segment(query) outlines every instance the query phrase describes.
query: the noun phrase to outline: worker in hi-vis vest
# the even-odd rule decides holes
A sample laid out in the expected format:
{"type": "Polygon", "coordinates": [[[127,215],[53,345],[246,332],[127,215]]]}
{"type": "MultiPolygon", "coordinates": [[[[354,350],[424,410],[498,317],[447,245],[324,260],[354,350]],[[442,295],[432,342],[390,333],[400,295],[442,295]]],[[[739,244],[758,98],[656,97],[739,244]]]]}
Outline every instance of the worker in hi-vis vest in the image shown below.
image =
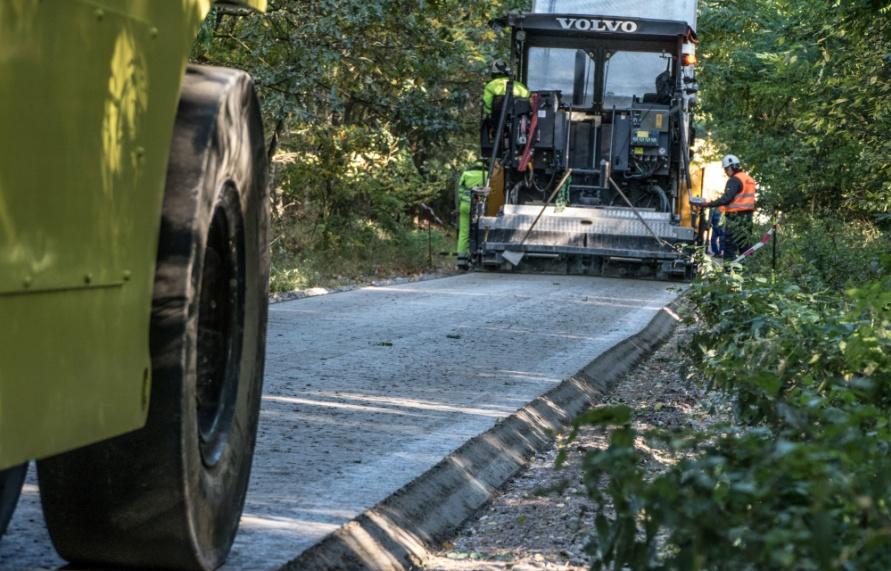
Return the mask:
{"type": "Polygon", "coordinates": [[[757,193],[757,183],[752,177],[742,170],[740,161],[735,155],[727,155],[722,162],[725,172],[729,178],[723,195],[716,200],[702,204],[704,208],[720,207],[725,219],[724,230],[724,258],[732,260],[748,248],[748,242],[751,238],[753,230],[753,216],[756,205],[757,193]]]}
{"type": "Polygon", "coordinates": [[[459,267],[466,268],[469,262],[472,201],[472,189],[485,187],[488,170],[483,160],[479,160],[461,174],[457,189],[457,197],[459,217],[459,229],[457,246],[458,262],[459,267]]]}
{"type": "MultiPolygon", "coordinates": [[[[507,85],[510,80],[510,71],[506,63],[502,60],[495,60],[492,65],[491,72],[491,81],[486,85],[483,95],[483,100],[484,118],[489,119],[492,117],[496,99],[505,97],[507,90],[507,85]]],[[[517,98],[526,98],[530,97],[530,92],[520,81],[513,81],[513,95],[517,98]]]]}

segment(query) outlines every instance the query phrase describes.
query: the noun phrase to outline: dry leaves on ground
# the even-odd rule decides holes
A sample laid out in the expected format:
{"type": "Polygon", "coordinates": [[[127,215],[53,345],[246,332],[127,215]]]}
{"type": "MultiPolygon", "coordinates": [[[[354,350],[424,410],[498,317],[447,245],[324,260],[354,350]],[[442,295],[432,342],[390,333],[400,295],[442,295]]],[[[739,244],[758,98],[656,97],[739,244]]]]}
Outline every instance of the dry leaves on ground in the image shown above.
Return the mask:
{"type": "MultiPolygon", "coordinates": [[[[463,527],[454,541],[444,546],[426,565],[425,569],[436,571],[555,570],[583,570],[589,568],[589,558],[585,551],[593,526],[595,506],[587,496],[582,478],[582,460],[589,450],[604,448],[608,445],[607,435],[602,428],[583,427],[575,441],[569,442],[566,434],[559,436],[551,448],[537,455],[525,470],[518,474],[492,502],[463,527]],[[555,469],[555,461],[561,447],[567,451],[567,461],[561,469],[555,469]]],[[[634,428],[641,432],[656,428],[699,428],[727,418],[729,407],[720,395],[709,393],[687,378],[688,363],[682,352],[683,343],[689,343],[690,333],[682,325],[663,346],[619,381],[614,391],[601,400],[604,405],[628,405],[634,412],[634,428]]],[[[647,469],[654,474],[673,458],[659,450],[652,449],[641,439],[637,446],[647,447],[647,469]]]]}

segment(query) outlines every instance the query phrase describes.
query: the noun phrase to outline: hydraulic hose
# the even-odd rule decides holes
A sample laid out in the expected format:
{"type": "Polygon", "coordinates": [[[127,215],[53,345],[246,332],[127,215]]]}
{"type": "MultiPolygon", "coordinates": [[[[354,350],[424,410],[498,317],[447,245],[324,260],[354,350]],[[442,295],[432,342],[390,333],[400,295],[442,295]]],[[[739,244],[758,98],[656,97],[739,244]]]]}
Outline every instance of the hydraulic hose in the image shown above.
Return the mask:
{"type": "Polygon", "coordinates": [[[690,166],[689,149],[687,143],[686,128],[681,128],[680,132],[682,152],[681,159],[682,157],[682,165],[684,170],[684,174],[687,185],[688,199],[691,203],[693,198],[692,191],[692,178],[690,170],[690,166]]]}
{"type": "Polygon", "coordinates": [[[661,211],[665,212],[670,210],[670,202],[667,195],[665,191],[662,187],[657,184],[654,184],[649,188],[658,195],[660,200],[660,207],[661,211]]]}

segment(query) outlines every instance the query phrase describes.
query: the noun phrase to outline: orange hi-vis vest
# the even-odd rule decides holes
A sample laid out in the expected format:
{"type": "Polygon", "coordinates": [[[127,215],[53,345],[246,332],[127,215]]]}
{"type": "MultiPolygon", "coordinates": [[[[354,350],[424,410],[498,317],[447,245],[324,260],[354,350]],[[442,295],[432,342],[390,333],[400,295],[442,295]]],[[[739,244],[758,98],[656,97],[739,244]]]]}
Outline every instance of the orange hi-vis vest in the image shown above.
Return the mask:
{"type": "Polygon", "coordinates": [[[755,210],[757,190],[757,184],[755,180],[745,172],[739,172],[733,175],[742,183],[742,190],[736,195],[731,203],[725,206],[721,207],[721,211],[727,213],[747,212],[755,210]]]}

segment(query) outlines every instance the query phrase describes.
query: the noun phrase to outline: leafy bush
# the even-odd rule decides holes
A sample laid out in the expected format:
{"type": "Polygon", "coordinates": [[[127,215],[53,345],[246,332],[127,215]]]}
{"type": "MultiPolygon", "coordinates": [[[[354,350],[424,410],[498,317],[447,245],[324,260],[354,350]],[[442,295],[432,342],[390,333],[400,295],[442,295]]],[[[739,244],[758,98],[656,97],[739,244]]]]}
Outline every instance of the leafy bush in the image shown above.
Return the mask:
{"type": "Polygon", "coordinates": [[[738,155],[763,185],[762,204],[768,208],[850,219],[891,211],[891,139],[887,135],[891,125],[891,5],[885,0],[703,0],[698,30],[701,37],[703,118],[719,149],[738,155]]]}
{"type": "MultiPolygon", "coordinates": [[[[891,251],[891,239],[886,235],[881,234],[876,226],[870,223],[835,219],[816,219],[805,216],[799,216],[780,227],[778,267],[782,269],[782,277],[809,291],[820,291],[828,289],[839,291],[878,279],[883,273],[882,256],[891,251]]],[[[753,271],[769,274],[771,257],[764,252],[747,263],[753,271]]]]}
{"type": "MultiPolygon", "coordinates": [[[[301,2],[297,0],[270,0],[266,15],[230,17],[231,10],[219,8],[206,22],[191,54],[196,61],[245,69],[255,78],[274,161],[272,201],[280,268],[291,273],[285,283],[296,283],[313,274],[313,254],[339,256],[357,246],[361,252],[352,257],[362,272],[379,249],[388,251],[403,244],[412,234],[412,215],[421,204],[428,204],[445,221],[453,207],[455,182],[462,169],[477,156],[480,97],[488,74],[488,62],[505,47],[506,35],[493,32],[487,22],[514,9],[529,9],[529,0],[502,0],[487,2],[400,0],[342,0],[335,2],[301,2]],[[371,234],[373,247],[361,239],[371,234]]],[[[375,256],[381,264],[415,258],[411,252],[375,256]]]]}
{"type": "Polygon", "coordinates": [[[330,287],[388,277],[397,274],[410,274],[438,270],[451,266],[453,259],[439,254],[454,249],[454,236],[436,227],[429,234],[422,228],[409,229],[397,228],[388,230],[373,221],[348,219],[338,226],[325,228],[282,223],[276,230],[277,237],[272,246],[270,286],[273,291],[290,291],[318,287],[330,287]],[[330,233],[331,239],[320,241],[319,236],[326,231],[330,233]]]}
{"type": "Polygon", "coordinates": [[[702,378],[734,399],[738,423],[701,434],[655,432],[645,435],[654,443],[675,452],[677,463],[647,482],[627,409],[594,410],[579,421],[613,427],[609,449],[589,454],[585,469],[589,492],[601,505],[591,546],[596,568],[755,570],[765,569],[816,570],[891,569],[891,276],[889,259],[867,261],[872,252],[841,247],[836,252],[874,268],[844,293],[834,286],[844,282],[846,268],[822,263],[814,253],[833,248],[816,238],[816,242],[793,242],[789,256],[814,261],[807,271],[790,264],[780,275],[710,271],[689,293],[698,329],[691,350],[702,378]]]}

